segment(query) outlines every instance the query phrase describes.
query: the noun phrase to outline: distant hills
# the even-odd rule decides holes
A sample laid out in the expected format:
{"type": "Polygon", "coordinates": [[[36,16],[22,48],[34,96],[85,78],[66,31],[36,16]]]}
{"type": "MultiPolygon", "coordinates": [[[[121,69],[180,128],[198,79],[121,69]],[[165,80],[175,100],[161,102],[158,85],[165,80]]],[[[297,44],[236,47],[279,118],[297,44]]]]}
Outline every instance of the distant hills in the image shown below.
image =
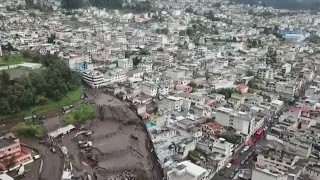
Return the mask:
{"type": "Polygon", "coordinates": [[[301,10],[312,10],[319,11],[320,9],[320,0],[231,0],[237,3],[246,4],[250,4],[252,5],[259,4],[276,8],[282,9],[301,10]]]}

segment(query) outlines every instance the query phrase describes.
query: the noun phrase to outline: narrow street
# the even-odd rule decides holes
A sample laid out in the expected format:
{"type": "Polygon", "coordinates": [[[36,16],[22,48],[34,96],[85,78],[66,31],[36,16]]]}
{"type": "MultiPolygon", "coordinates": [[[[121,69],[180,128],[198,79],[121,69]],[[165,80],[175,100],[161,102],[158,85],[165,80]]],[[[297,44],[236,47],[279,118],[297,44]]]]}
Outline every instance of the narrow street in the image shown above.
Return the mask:
{"type": "Polygon", "coordinates": [[[212,180],[227,180],[232,179],[235,174],[236,174],[235,170],[238,169],[248,169],[252,170],[254,166],[253,157],[253,151],[254,151],[258,148],[267,144],[267,141],[265,137],[266,131],[267,133],[270,129],[270,128],[264,132],[263,136],[252,145],[251,146],[248,151],[247,151],[242,154],[240,153],[244,148],[245,146],[233,155],[232,157],[237,159],[236,163],[232,164],[233,165],[229,168],[224,167],[223,170],[225,170],[225,174],[224,175],[220,175],[220,172],[221,170],[218,172],[216,176],[214,176],[212,180]],[[245,163],[241,165],[241,161],[245,161],[245,163]],[[250,157],[249,155],[252,151],[252,155],[250,157]],[[232,175],[233,173],[233,177],[232,175]]]}

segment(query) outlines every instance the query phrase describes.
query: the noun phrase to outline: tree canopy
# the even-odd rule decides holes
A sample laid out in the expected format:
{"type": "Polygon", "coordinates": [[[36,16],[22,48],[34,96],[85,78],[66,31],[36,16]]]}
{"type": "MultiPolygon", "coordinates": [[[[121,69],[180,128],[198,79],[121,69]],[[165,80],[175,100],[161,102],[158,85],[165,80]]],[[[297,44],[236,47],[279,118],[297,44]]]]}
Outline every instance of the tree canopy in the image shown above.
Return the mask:
{"type": "Polygon", "coordinates": [[[143,1],[124,6],[125,2],[124,0],[62,0],[62,2],[61,3],[63,8],[68,9],[76,9],[83,8],[83,7],[91,5],[98,8],[113,9],[119,9],[128,8],[136,11],[137,12],[145,12],[150,11],[151,7],[151,5],[150,1],[143,1]]]}
{"type": "Polygon", "coordinates": [[[34,71],[30,71],[29,75],[23,75],[19,78],[11,79],[7,71],[2,70],[0,78],[0,115],[11,114],[17,113],[24,109],[37,105],[42,105],[46,103],[47,99],[55,100],[59,100],[63,98],[68,92],[78,89],[81,83],[81,77],[76,73],[72,71],[61,61],[56,56],[50,55],[42,56],[38,55],[32,58],[34,62],[39,62],[43,64],[44,68],[34,71]]]}

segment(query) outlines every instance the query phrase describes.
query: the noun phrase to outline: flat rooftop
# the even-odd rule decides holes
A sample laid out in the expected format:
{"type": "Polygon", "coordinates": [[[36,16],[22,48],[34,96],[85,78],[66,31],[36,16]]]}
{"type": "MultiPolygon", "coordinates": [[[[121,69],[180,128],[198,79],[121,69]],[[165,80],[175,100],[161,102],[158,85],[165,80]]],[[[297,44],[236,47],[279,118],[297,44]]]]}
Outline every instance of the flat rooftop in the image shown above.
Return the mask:
{"type": "Polygon", "coordinates": [[[12,140],[10,140],[3,138],[4,139],[0,139],[0,148],[4,148],[11,145],[15,144],[16,143],[12,140]]]}

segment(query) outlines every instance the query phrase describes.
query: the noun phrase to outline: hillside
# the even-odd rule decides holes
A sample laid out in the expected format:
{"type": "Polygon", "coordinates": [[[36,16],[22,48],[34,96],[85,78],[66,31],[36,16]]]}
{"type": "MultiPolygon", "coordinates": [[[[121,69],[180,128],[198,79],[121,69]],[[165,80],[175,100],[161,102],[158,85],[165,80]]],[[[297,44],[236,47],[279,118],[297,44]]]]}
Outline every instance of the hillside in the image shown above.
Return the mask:
{"type": "Polygon", "coordinates": [[[315,10],[319,11],[320,9],[320,1],[314,0],[261,0],[263,1],[257,0],[232,0],[237,3],[250,4],[260,4],[273,7],[276,8],[284,9],[299,10],[315,10]]]}

